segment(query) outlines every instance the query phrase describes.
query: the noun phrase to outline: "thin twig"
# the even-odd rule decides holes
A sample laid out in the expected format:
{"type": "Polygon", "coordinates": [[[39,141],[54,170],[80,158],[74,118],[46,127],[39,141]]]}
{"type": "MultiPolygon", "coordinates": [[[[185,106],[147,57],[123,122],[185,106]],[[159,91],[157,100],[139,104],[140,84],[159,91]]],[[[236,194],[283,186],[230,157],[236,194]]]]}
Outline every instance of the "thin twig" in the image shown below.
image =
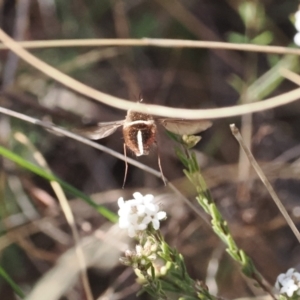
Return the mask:
{"type": "Polygon", "coordinates": [[[281,68],[279,71],[281,75],[282,76],[287,79],[291,81],[300,86],[300,75],[292,71],[285,68],[281,68]]]}
{"type": "Polygon", "coordinates": [[[235,125],[236,124],[231,124],[230,127],[232,133],[238,142],[239,144],[245,152],[252,166],[263,183],[267,189],[270,195],[274,201],[280,211],[293,232],[300,244],[300,234],[292,219],[291,218],[285,208],[269,181],[256,161],[250,150],[246,146],[238,129],[235,125]]]}
{"type": "MultiPolygon", "coordinates": [[[[175,48],[198,48],[221,49],[255,52],[267,53],[300,55],[300,49],[287,47],[266,45],[262,45],[234,43],[210,41],[184,40],[180,39],[161,39],[144,38],[140,39],[79,39],[57,40],[24,41],[19,43],[21,47],[29,49],[51,48],[58,47],[96,47],[100,46],[143,47],[152,47],[175,48]]],[[[0,44],[0,50],[9,49],[8,45],[0,44]]]]}
{"type": "Polygon", "coordinates": [[[152,105],[140,103],[136,104],[126,100],[112,96],[96,90],[64,74],[31,54],[27,51],[18,43],[9,37],[4,31],[0,29],[0,40],[10,49],[32,66],[55,80],[81,94],[113,107],[124,110],[133,109],[137,111],[167,117],[180,118],[184,115],[186,119],[209,119],[233,116],[241,115],[265,110],[288,104],[289,103],[298,100],[300,96],[300,88],[296,89],[284,94],[256,103],[251,103],[239,106],[210,109],[183,109],[173,108],[157,105],[152,105]]]}

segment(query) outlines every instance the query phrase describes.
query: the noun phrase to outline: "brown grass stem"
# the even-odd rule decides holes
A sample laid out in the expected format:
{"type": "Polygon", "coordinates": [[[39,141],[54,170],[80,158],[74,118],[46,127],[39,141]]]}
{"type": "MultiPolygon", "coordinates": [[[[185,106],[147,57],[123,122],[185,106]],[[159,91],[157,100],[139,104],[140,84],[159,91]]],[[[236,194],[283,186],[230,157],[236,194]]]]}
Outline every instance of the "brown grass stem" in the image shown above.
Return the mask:
{"type": "MultiPolygon", "coordinates": [[[[95,47],[102,46],[137,47],[152,47],[175,48],[187,48],[222,49],[242,51],[256,52],[272,54],[289,54],[300,55],[300,49],[280,46],[263,45],[234,43],[211,41],[185,40],[179,39],[163,39],[143,38],[141,39],[79,39],[57,40],[49,40],[25,41],[19,42],[20,46],[24,48],[31,49],[51,48],[58,47],[95,47]]],[[[9,49],[9,47],[4,44],[0,44],[0,50],[9,49]]]]}
{"type": "MultiPolygon", "coordinates": [[[[86,270],[86,264],[83,251],[80,242],[80,237],[76,226],[75,219],[65,194],[59,183],[55,181],[50,181],[50,184],[61,206],[62,210],[71,229],[72,234],[75,244],[75,252],[77,256],[83,287],[87,300],[94,300],[91,290],[86,270]]],[[[43,156],[25,135],[21,132],[17,132],[14,136],[16,140],[23,144],[31,151],[33,156],[39,165],[49,172],[51,173],[51,169],[49,167],[47,162],[43,156]]]]}
{"type": "Polygon", "coordinates": [[[8,36],[4,31],[0,29],[0,40],[12,51],[25,61],[35,68],[69,88],[81,94],[107,105],[124,110],[133,109],[137,111],[167,117],[180,118],[184,115],[186,119],[210,119],[235,116],[267,110],[293,102],[299,99],[300,95],[300,88],[291,91],[268,99],[261,102],[250,103],[238,106],[209,109],[191,109],[173,108],[157,105],[152,105],[140,103],[137,104],[130,101],[112,96],[96,90],[78,81],[63,73],[31,54],[18,43],[8,36]]]}
{"type": "Polygon", "coordinates": [[[231,124],[230,127],[232,133],[244,151],[250,163],[265,186],[269,193],[275,203],[288,224],[299,242],[300,244],[300,234],[298,230],[281,201],[277,195],[271,184],[265,175],[255,159],[253,155],[249,149],[245,144],[241,135],[238,129],[235,125],[236,124],[231,124]]]}

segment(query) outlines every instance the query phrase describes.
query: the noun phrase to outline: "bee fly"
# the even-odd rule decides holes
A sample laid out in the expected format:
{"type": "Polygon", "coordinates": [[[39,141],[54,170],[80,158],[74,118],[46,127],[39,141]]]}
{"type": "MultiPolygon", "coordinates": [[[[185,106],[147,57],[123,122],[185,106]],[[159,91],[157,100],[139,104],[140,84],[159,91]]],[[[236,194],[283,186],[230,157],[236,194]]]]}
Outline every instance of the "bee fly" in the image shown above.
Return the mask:
{"type": "MultiPolygon", "coordinates": [[[[112,134],[121,126],[123,126],[124,146],[124,154],[126,159],[126,146],[137,156],[148,155],[151,147],[155,143],[156,145],[156,136],[157,130],[156,121],[163,125],[167,130],[178,135],[191,135],[202,132],[212,125],[211,121],[201,120],[166,119],[159,118],[155,119],[151,115],[130,110],[127,113],[125,120],[121,120],[112,122],[101,122],[92,128],[85,130],[80,130],[80,133],[91,139],[95,140],[104,138],[112,134]]],[[[166,184],[162,170],[159,153],[158,155],[158,164],[165,186],[166,184]]],[[[125,161],[126,166],[123,187],[124,187],[126,179],[128,167],[126,160],[125,161]]]]}

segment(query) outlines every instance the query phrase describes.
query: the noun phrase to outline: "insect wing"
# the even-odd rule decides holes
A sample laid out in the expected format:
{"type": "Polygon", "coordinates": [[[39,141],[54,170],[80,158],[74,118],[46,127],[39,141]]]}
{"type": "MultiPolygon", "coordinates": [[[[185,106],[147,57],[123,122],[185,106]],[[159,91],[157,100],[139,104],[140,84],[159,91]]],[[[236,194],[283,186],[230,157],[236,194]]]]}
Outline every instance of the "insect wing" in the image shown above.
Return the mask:
{"type": "Polygon", "coordinates": [[[76,132],[91,139],[95,140],[104,138],[114,133],[118,128],[124,124],[124,120],[120,121],[112,122],[107,122],[99,123],[95,126],[93,126],[89,128],[78,130],[76,130],[76,132]]]}
{"type": "Polygon", "coordinates": [[[212,122],[211,121],[203,120],[193,120],[173,119],[160,119],[159,122],[169,131],[178,135],[193,135],[197,133],[199,133],[206,130],[207,129],[212,126],[212,122]]]}

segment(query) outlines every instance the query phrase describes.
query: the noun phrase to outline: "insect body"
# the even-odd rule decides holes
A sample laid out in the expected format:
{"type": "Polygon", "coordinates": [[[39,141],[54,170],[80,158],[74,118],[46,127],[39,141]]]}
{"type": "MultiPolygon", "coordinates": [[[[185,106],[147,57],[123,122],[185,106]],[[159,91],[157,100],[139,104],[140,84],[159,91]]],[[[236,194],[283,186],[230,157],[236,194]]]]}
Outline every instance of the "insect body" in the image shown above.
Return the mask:
{"type": "Polygon", "coordinates": [[[151,115],[130,111],[128,111],[126,118],[123,125],[123,129],[124,143],[130,150],[134,152],[136,156],[148,155],[150,150],[151,145],[155,142],[157,128],[154,120],[151,115]]]}
{"type": "MultiPolygon", "coordinates": [[[[148,155],[151,147],[156,141],[157,128],[156,123],[157,122],[164,126],[167,130],[179,135],[192,135],[204,131],[212,125],[211,121],[201,120],[166,119],[154,119],[152,115],[151,115],[130,110],[127,113],[125,120],[110,122],[99,123],[90,129],[81,131],[84,135],[91,139],[101,139],[114,133],[119,127],[123,126],[124,146],[124,153],[126,157],[126,146],[137,156],[148,155]]],[[[160,162],[160,158],[158,154],[158,164],[164,181],[164,178],[160,162]]],[[[125,183],[127,171],[127,163],[126,168],[124,182],[125,183]]]]}

